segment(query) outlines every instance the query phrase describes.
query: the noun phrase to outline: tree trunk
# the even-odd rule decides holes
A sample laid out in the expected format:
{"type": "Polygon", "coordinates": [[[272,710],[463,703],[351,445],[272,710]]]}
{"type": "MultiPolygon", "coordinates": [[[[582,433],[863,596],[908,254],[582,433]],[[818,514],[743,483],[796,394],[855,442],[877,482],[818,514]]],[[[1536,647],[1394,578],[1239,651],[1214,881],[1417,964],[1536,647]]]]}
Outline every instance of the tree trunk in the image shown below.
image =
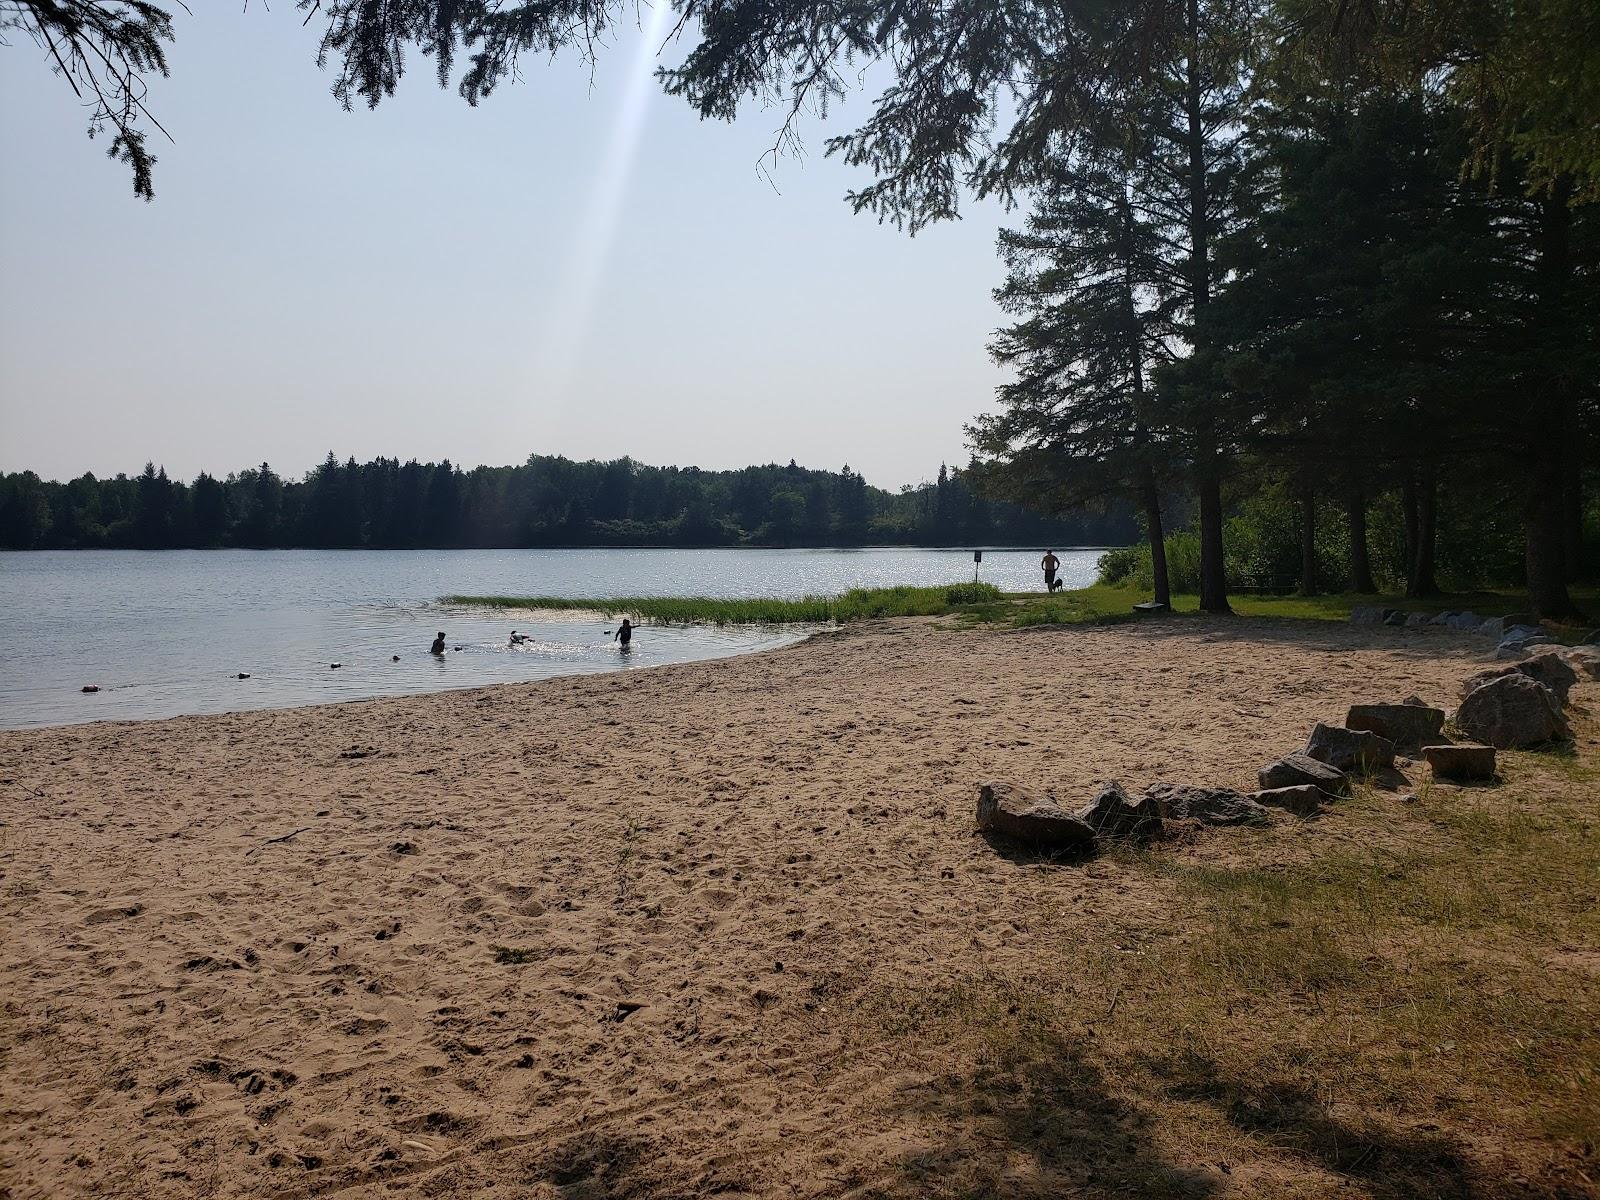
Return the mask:
{"type": "Polygon", "coordinates": [[[1568,584],[1584,578],[1583,547],[1583,487],[1581,453],[1575,448],[1579,446],[1578,432],[1574,424],[1567,440],[1565,485],[1563,489],[1563,512],[1566,576],[1568,584]]]}
{"type": "Polygon", "coordinates": [[[1361,594],[1372,594],[1377,591],[1371,572],[1367,530],[1367,502],[1364,493],[1358,490],[1351,494],[1348,504],[1350,543],[1350,586],[1352,591],[1361,594]]]}
{"type": "Polygon", "coordinates": [[[1532,608],[1541,617],[1567,617],[1575,614],[1576,608],[1566,590],[1566,553],[1560,463],[1551,455],[1538,455],[1530,466],[1524,514],[1527,580],[1532,608]]]}
{"type": "MultiPolygon", "coordinates": [[[[1200,56],[1201,31],[1198,0],[1187,0],[1187,18],[1190,47],[1186,66],[1185,129],[1188,155],[1187,200],[1191,244],[1190,275],[1193,339],[1196,357],[1203,357],[1211,341],[1206,317],[1210,296],[1209,259],[1210,203],[1206,157],[1206,136],[1200,56]]],[[[1228,601],[1224,559],[1221,489],[1222,462],[1213,411],[1197,414],[1196,466],[1201,552],[1200,609],[1209,613],[1231,613],[1228,601]]],[[[1213,400],[1209,395],[1198,402],[1208,406],[1213,400]]]]}
{"type": "Polygon", "coordinates": [[[1402,482],[1401,498],[1403,525],[1403,540],[1404,574],[1409,583],[1416,559],[1418,540],[1418,507],[1415,468],[1409,466],[1402,482]]]}
{"type": "Polygon", "coordinates": [[[1227,598],[1222,529],[1223,521],[1219,479],[1214,456],[1209,467],[1203,467],[1198,484],[1201,570],[1199,607],[1203,611],[1214,613],[1228,613],[1232,611],[1227,598]]]}
{"type": "Polygon", "coordinates": [[[1437,487],[1431,463],[1422,467],[1414,487],[1416,510],[1416,540],[1412,560],[1408,565],[1406,597],[1417,598],[1435,595],[1438,591],[1435,574],[1436,528],[1436,509],[1437,487]]]}
{"type": "Polygon", "coordinates": [[[1159,492],[1155,482],[1154,472],[1147,467],[1142,494],[1148,537],[1151,550],[1154,600],[1171,608],[1170,587],[1164,540],[1164,530],[1159,500],[1159,492]]]}
{"type": "Polygon", "coordinates": [[[1125,252],[1123,305],[1135,421],[1135,445],[1142,459],[1141,492],[1152,562],[1153,600],[1171,608],[1170,587],[1159,492],[1155,472],[1149,457],[1149,435],[1145,420],[1146,409],[1143,335],[1135,299],[1136,287],[1132,254],[1134,227],[1132,206],[1125,193],[1120,199],[1125,252]]]}
{"type": "Polygon", "coordinates": [[[1572,269],[1570,253],[1570,180],[1563,178],[1540,200],[1538,261],[1536,265],[1537,321],[1547,369],[1545,385],[1520,418],[1536,432],[1523,453],[1527,464],[1523,510],[1526,544],[1527,583],[1532,606],[1540,617],[1569,618],[1581,615],[1567,591],[1567,524],[1563,494],[1567,480],[1564,464],[1573,407],[1573,391],[1566,366],[1555,357],[1566,347],[1568,326],[1567,295],[1572,269]]]}
{"type": "Polygon", "coordinates": [[[1316,540],[1316,496],[1314,488],[1308,484],[1303,484],[1300,489],[1300,576],[1298,593],[1303,596],[1317,595],[1316,540]]]}

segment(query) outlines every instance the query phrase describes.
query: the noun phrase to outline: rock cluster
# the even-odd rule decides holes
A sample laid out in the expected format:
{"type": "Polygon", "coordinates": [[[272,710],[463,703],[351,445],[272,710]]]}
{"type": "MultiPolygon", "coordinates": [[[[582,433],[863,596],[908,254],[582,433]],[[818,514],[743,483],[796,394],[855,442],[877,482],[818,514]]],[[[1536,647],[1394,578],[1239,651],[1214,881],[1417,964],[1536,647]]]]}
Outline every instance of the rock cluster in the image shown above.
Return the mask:
{"type": "Polygon", "coordinates": [[[1157,783],[1135,798],[1114,780],[1101,785],[1088,805],[1069,813],[1052,797],[1032,794],[1006,783],[988,782],[980,786],[977,810],[978,828],[1042,852],[1085,854],[1108,842],[1148,843],[1170,835],[1173,824],[1191,822],[1206,825],[1264,824],[1271,820],[1263,807],[1252,798],[1231,789],[1157,783]]]}
{"type": "Polygon", "coordinates": [[[1432,615],[1376,606],[1358,606],[1352,609],[1349,620],[1352,624],[1383,625],[1413,629],[1439,627],[1496,639],[1496,658],[1512,661],[1520,660],[1531,653],[1553,652],[1559,654],[1573,669],[1594,679],[1600,679],[1600,649],[1600,629],[1590,633],[1578,647],[1562,647],[1555,636],[1532,613],[1514,613],[1502,617],[1484,618],[1470,611],[1449,611],[1432,615]]]}
{"type": "MultiPolygon", "coordinates": [[[[1107,842],[1147,843],[1167,836],[1178,823],[1224,826],[1269,823],[1272,808],[1304,817],[1315,816],[1325,804],[1349,795],[1351,774],[1370,775],[1394,766],[1397,752],[1422,757],[1437,778],[1470,782],[1495,778],[1497,749],[1524,748],[1572,737],[1563,710],[1572,687],[1582,675],[1600,679],[1600,644],[1577,647],[1541,650],[1514,663],[1478,672],[1463,683],[1461,704],[1452,717],[1454,728],[1474,741],[1457,744],[1445,735],[1446,712],[1413,695],[1397,703],[1360,703],[1349,707],[1344,726],[1316,723],[1303,750],[1286,755],[1258,770],[1259,791],[1246,794],[1227,788],[1157,782],[1135,797],[1116,781],[1103,783],[1085,806],[1069,812],[1051,796],[1035,796],[1006,783],[990,782],[980,788],[977,813],[979,829],[1042,851],[1087,855],[1107,842]]],[[[1482,629],[1476,614],[1443,614],[1429,622],[1461,629],[1482,629]]],[[[1407,615],[1371,609],[1356,611],[1374,623],[1407,615]]]]}

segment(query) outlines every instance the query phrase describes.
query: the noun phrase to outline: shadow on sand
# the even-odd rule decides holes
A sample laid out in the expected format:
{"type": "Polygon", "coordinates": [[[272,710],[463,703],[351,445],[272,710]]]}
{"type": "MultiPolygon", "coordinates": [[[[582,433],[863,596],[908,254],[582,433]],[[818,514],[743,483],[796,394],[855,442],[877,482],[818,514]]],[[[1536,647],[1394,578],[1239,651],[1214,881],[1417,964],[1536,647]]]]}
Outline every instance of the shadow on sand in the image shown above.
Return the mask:
{"type": "Polygon", "coordinates": [[[1100,1072],[1085,1056],[1086,1041],[1076,1041],[1056,1030],[1039,1028],[1014,1006],[972,1060],[899,1092],[892,1114],[927,1135],[923,1146],[899,1156],[876,1180],[859,1180],[863,1194],[892,1197],[976,1197],[1137,1196],[1160,1200],[1209,1197],[1217,1193],[1226,1178],[1217,1171],[1179,1166],[1166,1159],[1154,1144],[1152,1121],[1140,1108],[1114,1095],[1100,1072]]]}
{"type": "Polygon", "coordinates": [[[1303,1086],[1284,1081],[1242,1080],[1230,1076],[1209,1059],[1191,1055],[1170,1070],[1170,1094],[1177,1100],[1206,1103],[1216,1108],[1236,1129],[1359,1186],[1375,1200],[1474,1200],[1503,1194],[1498,1180],[1480,1177],[1471,1169],[1457,1141],[1426,1126],[1405,1132],[1381,1128],[1372,1122],[1346,1123],[1303,1086]]]}
{"type": "MultiPolygon", "coordinates": [[[[1294,617],[1218,616],[1191,612],[1142,618],[1133,622],[1117,622],[1116,629],[1134,630],[1153,638],[1199,638],[1203,641],[1270,645],[1290,641],[1301,647],[1337,653],[1358,649],[1381,649],[1405,656],[1432,659],[1443,653],[1492,658],[1496,645],[1493,639],[1436,629],[1410,630],[1372,626],[1355,626],[1344,622],[1294,617]]],[[[1022,627],[1012,632],[1018,634],[1079,626],[1043,625],[1022,627]]]]}

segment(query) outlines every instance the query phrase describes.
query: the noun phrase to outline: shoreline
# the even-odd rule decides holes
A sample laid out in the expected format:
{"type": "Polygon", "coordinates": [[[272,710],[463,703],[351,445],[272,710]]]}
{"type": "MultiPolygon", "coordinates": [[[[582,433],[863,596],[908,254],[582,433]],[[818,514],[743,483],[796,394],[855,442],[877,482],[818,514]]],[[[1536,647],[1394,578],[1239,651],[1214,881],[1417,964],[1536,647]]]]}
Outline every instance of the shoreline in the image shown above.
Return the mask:
{"type": "MultiPolygon", "coordinates": [[[[381,694],[315,702],[235,709],[216,712],[181,713],[164,716],[121,718],[113,717],[35,725],[0,726],[0,735],[39,733],[57,730],[122,727],[137,728],[160,724],[245,717],[260,713],[303,713],[309,715],[324,710],[342,709],[357,705],[391,702],[415,702],[438,696],[457,696],[478,691],[493,692],[505,689],[524,689],[582,679],[626,676],[704,663],[712,663],[779,652],[803,645],[813,639],[838,635],[843,626],[808,631],[793,641],[774,646],[758,646],[724,655],[633,666],[619,666],[601,670],[575,671],[523,680],[477,682],[427,691],[381,694]]],[[[103,689],[101,695],[119,690],[117,685],[103,689]]],[[[594,610],[573,610],[588,615],[594,610]]]]}
{"type": "MultiPolygon", "coordinates": [[[[1551,756],[1516,755],[1504,789],[1417,789],[1419,802],[1366,792],[1312,820],[1203,832],[1151,850],[1063,866],[998,850],[972,829],[977,784],[990,777],[1086,800],[1098,779],[1252,786],[1254,769],[1354,702],[1416,693],[1442,702],[1484,656],[1475,639],[1301,621],[1186,620],[1135,625],[957,629],[932,617],[848,627],[767,652],[653,668],[288,709],[1,732],[0,943],[0,1180],[16,1195],[386,1194],[396,1184],[448,1196],[792,1196],[922,1196],[943,1186],[976,1194],[1050,1195],[1094,1186],[1157,1191],[1178,1172],[1210,1179],[1223,1155],[1241,1196],[1336,1194],[1344,1178],[1334,1166],[1229,1124],[1228,1109],[1162,1090],[1198,1053],[1230,1079],[1291,1082],[1313,1066],[1335,1115],[1386,1145],[1425,1118],[1478,1179],[1556,1171],[1576,1143],[1540,1125],[1585,1059],[1553,1016],[1600,1011],[1600,982],[1577,957],[1529,976],[1516,953],[1585,944],[1568,876],[1527,876],[1499,902],[1536,908],[1550,932],[1400,925],[1350,949],[1358,969],[1329,975],[1331,946],[1369,931],[1326,882],[1372,858],[1382,888],[1413,888],[1471,810],[1471,872],[1441,860],[1440,879],[1465,887],[1495,871],[1482,820],[1525,811],[1548,823],[1588,791],[1551,756]],[[1328,1020],[1389,1010],[1361,989],[1411,987],[1449,1000],[1432,1042],[1459,1042],[1458,1070],[1416,1074],[1388,1059],[1402,1032],[1350,1032],[1328,1020]],[[1558,1058],[1524,1077],[1499,1026],[1481,1037],[1460,975],[1438,974],[1470,944],[1500,984],[1541,996],[1562,979],[1564,1000],[1523,1014],[1523,1030],[1558,1058]],[[1278,888],[1251,941],[1230,941],[1213,879],[1278,888]],[[1323,1002],[1308,1004],[1302,978],[1263,988],[1216,971],[1217,948],[1280,973],[1314,952],[1323,1002]]],[[[1583,845],[1562,827],[1536,846],[1545,872],[1583,845]]],[[[1377,1163],[1395,1179],[1436,1162],[1383,1150],[1377,1163]]],[[[1595,762],[1596,725],[1585,717],[1575,762],[1595,762]]],[[[1600,690],[1586,682],[1573,694],[1588,713],[1600,690]]],[[[1433,910],[1402,896],[1404,923],[1433,910]]]]}

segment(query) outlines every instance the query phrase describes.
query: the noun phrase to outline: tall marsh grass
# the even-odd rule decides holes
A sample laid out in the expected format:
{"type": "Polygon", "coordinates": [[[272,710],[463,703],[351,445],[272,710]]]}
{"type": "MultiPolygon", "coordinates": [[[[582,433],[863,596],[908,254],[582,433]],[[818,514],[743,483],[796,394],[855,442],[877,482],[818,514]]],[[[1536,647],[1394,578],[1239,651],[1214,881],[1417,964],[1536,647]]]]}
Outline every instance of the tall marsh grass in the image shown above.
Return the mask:
{"type": "Polygon", "coordinates": [[[810,596],[793,599],[758,598],[752,599],[696,597],[618,597],[586,599],[551,597],[483,596],[455,595],[444,597],[442,602],[466,606],[554,611],[593,611],[608,617],[629,616],[657,624],[708,624],[841,623],[883,617],[939,615],[1001,599],[1000,589],[988,583],[961,583],[942,586],[852,589],[839,596],[810,596]]]}

